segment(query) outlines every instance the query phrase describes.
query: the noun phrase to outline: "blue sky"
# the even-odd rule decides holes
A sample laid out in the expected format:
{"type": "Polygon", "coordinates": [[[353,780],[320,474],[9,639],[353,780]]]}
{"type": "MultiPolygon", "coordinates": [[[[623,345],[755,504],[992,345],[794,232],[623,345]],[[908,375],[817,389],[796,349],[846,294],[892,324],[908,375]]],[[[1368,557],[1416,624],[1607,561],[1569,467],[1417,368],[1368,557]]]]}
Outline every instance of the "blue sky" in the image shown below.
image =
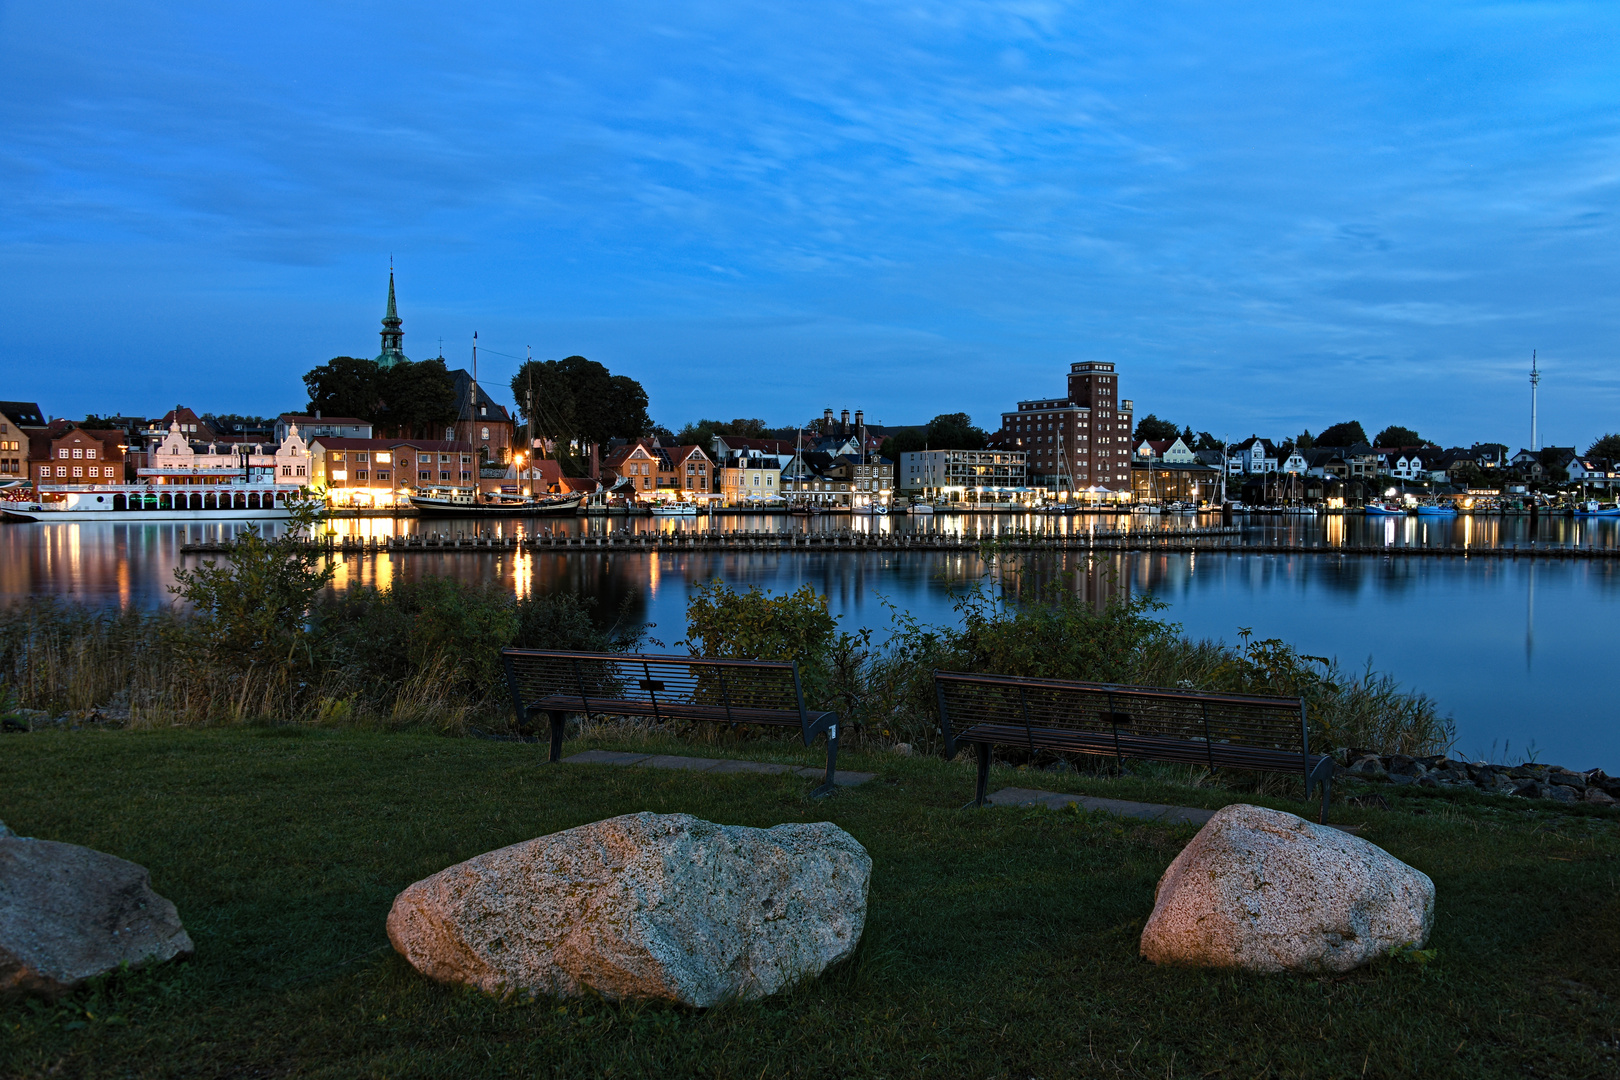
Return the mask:
{"type": "Polygon", "coordinates": [[[1543,357],[1543,442],[1569,444],[1620,428],[1615,299],[1620,281],[1615,215],[1620,158],[1620,6],[1612,3],[790,3],[368,4],[69,3],[0,5],[0,396],[38,400],[48,412],[278,411],[303,404],[301,373],[335,354],[375,355],[390,254],[396,262],[407,354],[464,361],[477,329],[485,382],[503,384],[528,346],[541,358],[581,353],[644,381],[658,421],[757,415],[783,425],[844,406],[891,424],[964,409],[989,427],[1019,398],[1059,392],[1070,360],[1111,359],[1138,409],[1219,433],[1287,435],[1347,418],[1408,425],[1439,441],[1528,440],[1527,366],[1533,347],[1543,357]]]}

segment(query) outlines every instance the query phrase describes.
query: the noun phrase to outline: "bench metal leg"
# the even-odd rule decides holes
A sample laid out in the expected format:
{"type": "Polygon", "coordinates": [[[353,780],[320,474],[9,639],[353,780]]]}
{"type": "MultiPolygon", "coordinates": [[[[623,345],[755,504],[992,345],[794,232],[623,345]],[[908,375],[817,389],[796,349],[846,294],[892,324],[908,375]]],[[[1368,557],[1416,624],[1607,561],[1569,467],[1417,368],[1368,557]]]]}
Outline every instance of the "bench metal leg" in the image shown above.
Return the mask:
{"type": "Polygon", "coordinates": [[[987,797],[987,788],[992,758],[992,747],[990,743],[981,742],[976,744],[977,758],[977,775],[975,799],[973,805],[978,808],[985,805],[987,797]]]}
{"type": "Polygon", "coordinates": [[[1331,789],[1331,778],[1337,765],[1332,758],[1324,757],[1308,775],[1306,797],[1309,799],[1314,788],[1319,785],[1321,789],[1321,810],[1319,819],[1320,823],[1325,824],[1329,805],[1331,789]]]}
{"type": "Polygon", "coordinates": [[[824,782],[811,793],[812,798],[818,798],[828,796],[835,792],[836,759],[838,746],[837,725],[831,725],[827,730],[827,756],[824,782]]]}
{"type": "Polygon", "coordinates": [[[567,717],[566,713],[553,711],[548,714],[550,719],[550,748],[548,762],[559,762],[564,738],[567,717]]]}

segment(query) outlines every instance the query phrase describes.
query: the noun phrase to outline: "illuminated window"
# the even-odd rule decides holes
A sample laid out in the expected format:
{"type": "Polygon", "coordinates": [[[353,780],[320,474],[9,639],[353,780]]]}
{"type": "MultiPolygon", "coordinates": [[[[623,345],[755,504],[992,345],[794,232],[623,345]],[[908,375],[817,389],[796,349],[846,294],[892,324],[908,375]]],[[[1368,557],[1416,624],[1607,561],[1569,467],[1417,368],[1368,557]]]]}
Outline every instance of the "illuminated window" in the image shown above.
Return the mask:
{"type": "Polygon", "coordinates": [[[60,459],[66,459],[70,457],[70,452],[65,448],[63,448],[58,450],[58,455],[60,459]]]}
{"type": "Polygon", "coordinates": [[[83,466],[73,466],[72,474],[76,479],[83,476],[83,466]]]}

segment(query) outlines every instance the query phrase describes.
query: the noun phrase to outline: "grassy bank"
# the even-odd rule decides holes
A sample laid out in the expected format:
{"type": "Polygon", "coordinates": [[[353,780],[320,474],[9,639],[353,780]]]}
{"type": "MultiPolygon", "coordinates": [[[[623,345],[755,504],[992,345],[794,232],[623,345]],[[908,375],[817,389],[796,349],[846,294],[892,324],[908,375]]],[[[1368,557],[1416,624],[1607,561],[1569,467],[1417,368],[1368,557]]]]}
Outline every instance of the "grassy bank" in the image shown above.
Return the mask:
{"type": "MultiPolygon", "coordinates": [[[[1613,818],[1572,818],[1469,800],[1412,802],[1428,813],[1335,810],[1336,819],[1364,822],[1364,835],[1435,878],[1439,893],[1432,963],[1390,961],[1338,978],[1267,977],[1153,968],[1135,956],[1156,879],[1193,831],[1069,812],[959,809],[972,789],[968,766],[886,753],[848,754],[848,767],[877,771],[878,780],[815,803],[799,778],[540,765],[538,747],[408,732],[238,727],[208,730],[45,732],[0,736],[0,818],[21,834],[90,845],[148,865],[158,891],[175,901],[199,949],[194,961],[114,978],[59,1003],[0,1003],[0,1077],[829,1076],[1600,1076],[1620,1070],[1620,898],[1615,887],[1620,844],[1613,818]],[[509,1004],[427,983],[388,949],[382,925],[393,895],[406,884],[470,855],[566,827],[635,810],[679,811],[737,825],[832,820],[867,845],[875,861],[867,931],[856,960],[783,998],[701,1012],[589,1002],[509,1004]]],[[[996,782],[1210,806],[1232,800],[1219,789],[1170,787],[1143,775],[1119,780],[997,771],[996,782]]],[[[782,742],[703,751],[814,762],[816,755],[782,742]]],[[[1298,811],[1293,794],[1247,798],[1298,811]]]]}

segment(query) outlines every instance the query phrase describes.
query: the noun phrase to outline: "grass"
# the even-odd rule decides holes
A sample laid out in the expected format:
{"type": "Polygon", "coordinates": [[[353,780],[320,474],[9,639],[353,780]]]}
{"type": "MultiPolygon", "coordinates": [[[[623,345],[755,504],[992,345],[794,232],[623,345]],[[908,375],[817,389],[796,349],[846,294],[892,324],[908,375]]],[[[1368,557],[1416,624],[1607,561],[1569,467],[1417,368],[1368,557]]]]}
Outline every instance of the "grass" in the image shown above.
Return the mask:
{"type": "MultiPolygon", "coordinates": [[[[1271,977],[1147,966],[1135,953],[1157,878],[1194,830],[1050,810],[961,810],[973,787],[970,766],[891,754],[847,754],[841,765],[878,772],[877,780],[817,802],[799,777],[694,774],[609,766],[544,766],[538,747],[408,732],[235,727],[224,729],[46,732],[0,737],[0,818],[20,834],[96,846],[150,867],[155,889],[175,902],[199,950],[191,962],[114,975],[63,1000],[0,1003],[0,1077],[894,1076],[1050,1077],[1077,1076],[1600,1076],[1620,1071],[1620,840],[1614,816],[1568,816],[1478,799],[1391,799],[1426,814],[1335,806],[1334,820],[1364,822],[1363,835],[1432,876],[1439,887],[1433,962],[1385,961],[1339,978],[1271,977]],[[426,982],[388,948],[383,921],[394,894],[411,882],[480,851],[637,809],[688,813],[736,825],[833,820],[866,845],[875,860],[866,933],[855,959],[783,997],[700,1012],[665,1006],[584,1001],[505,1002],[426,982]]],[[[998,771],[994,783],[1215,807],[1238,797],[1219,788],[1174,786],[1165,773],[1110,779],[998,771]]],[[[636,747],[814,763],[817,755],[784,743],[710,747],[643,739],[636,747]]],[[[1303,812],[1291,787],[1242,799],[1303,812]]]]}

